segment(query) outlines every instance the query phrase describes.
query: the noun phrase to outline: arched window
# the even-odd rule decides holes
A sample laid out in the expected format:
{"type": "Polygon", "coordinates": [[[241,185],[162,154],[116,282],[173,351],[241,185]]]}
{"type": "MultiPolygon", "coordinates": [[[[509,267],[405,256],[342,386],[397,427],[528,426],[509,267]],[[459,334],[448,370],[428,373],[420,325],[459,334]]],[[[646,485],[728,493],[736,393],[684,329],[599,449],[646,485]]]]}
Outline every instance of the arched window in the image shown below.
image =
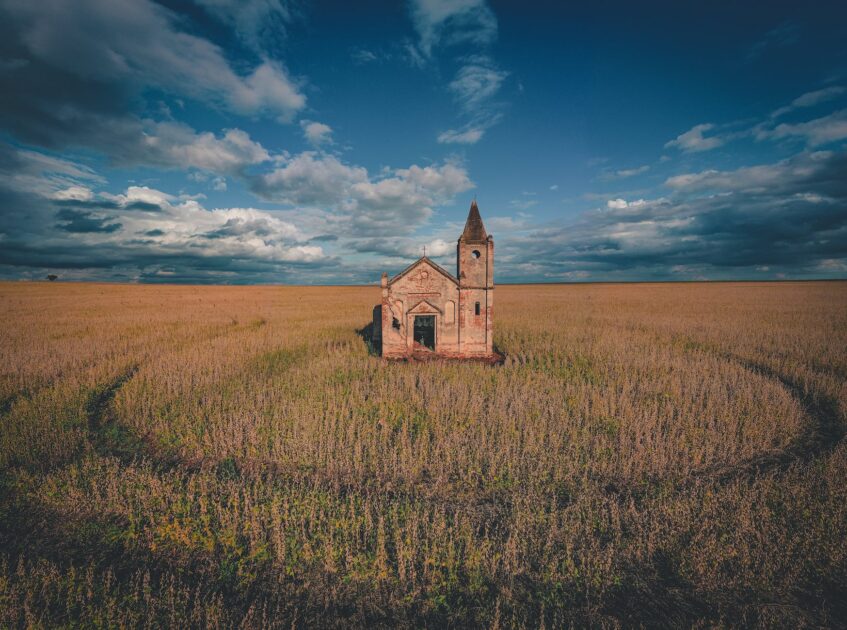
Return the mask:
{"type": "Polygon", "coordinates": [[[480,302],[477,301],[475,304],[475,315],[478,316],[480,315],[480,302]]]}
{"type": "Polygon", "coordinates": [[[455,303],[452,301],[448,301],[445,303],[444,320],[445,324],[453,324],[455,320],[455,303]]]}
{"type": "Polygon", "coordinates": [[[475,260],[476,259],[480,258],[481,254],[479,250],[473,250],[472,252],[472,256],[475,260]]]}

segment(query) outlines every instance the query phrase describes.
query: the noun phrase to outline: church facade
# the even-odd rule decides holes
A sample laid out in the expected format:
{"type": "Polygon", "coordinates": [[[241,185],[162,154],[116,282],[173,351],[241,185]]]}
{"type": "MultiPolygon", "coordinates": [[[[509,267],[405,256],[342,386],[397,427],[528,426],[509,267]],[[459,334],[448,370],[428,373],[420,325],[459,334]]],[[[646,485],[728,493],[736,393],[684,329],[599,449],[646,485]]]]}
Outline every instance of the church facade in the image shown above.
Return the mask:
{"type": "Polygon", "coordinates": [[[464,231],[458,240],[456,277],[424,255],[391,279],[384,272],[381,281],[382,301],[374,310],[374,341],[384,358],[398,358],[437,356],[456,358],[490,358],[496,356],[493,348],[494,240],[486,231],[475,199],[471,205],[464,231]]]}

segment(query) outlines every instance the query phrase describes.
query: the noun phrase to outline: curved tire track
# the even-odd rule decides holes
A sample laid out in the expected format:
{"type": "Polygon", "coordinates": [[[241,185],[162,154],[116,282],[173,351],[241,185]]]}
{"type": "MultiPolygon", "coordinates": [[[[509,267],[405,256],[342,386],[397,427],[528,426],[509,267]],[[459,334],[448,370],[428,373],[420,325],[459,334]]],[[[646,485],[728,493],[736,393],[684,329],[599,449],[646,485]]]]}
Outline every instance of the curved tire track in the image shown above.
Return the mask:
{"type": "Polygon", "coordinates": [[[138,365],[131,365],[110,382],[101,390],[90,397],[86,407],[86,411],[88,422],[88,433],[89,443],[100,456],[116,456],[124,460],[133,454],[128,449],[122,447],[126,441],[133,442],[137,439],[125,427],[116,424],[112,402],[119,391],[138,371],[138,365]],[[114,431],[109,432],[116,427],[127,435],[122,439],[117,439],[122,433],[114,435],[114,431]]]}
{"type": "Polygon", "coordinates": [[[800,405],[807,419],[807,423],[803,430],[786,448],[774,453],[764,453],[729,467],[717,467],[704,475],[719,483],[724,483],[738,477],[748,477],[773,471],[782,471],[794,464],[810,461],[835,449],[845,436],[845,427],[836,401],[820,393],[808,391],[799,383],[763,364],[754,362],[732,354],[724,353],[723,358],[736,363],[745,369],[780,383],[800,405]]]}
{"type": "MultiPolygon", "coordinates": [[[[712,352],[720,358],[734,363],[749,371],[780,383],[799,404],[807,420],[803,429],[790,444],[780,450],[765,452],[735,463],[718,463],[694,471],[673,483],[673,492],[685,491],[698,483],[706,482],[722,485],[738,479],[752,479],[759,475],[784,471],[794,464],[807,462],[833,451],[844,438],[847,433],[837,402],[833,399],[818,392],[809,392],[799,383],[764,364],[712,348],[712,352]]],[[[606,484],[604,489],[607,494],[621,495],[640,500],[647,498],[666,483],[667,479],[653,478],[641,481],[637,487],[629,483],[618,484],[616,480],[606,484]]]]}

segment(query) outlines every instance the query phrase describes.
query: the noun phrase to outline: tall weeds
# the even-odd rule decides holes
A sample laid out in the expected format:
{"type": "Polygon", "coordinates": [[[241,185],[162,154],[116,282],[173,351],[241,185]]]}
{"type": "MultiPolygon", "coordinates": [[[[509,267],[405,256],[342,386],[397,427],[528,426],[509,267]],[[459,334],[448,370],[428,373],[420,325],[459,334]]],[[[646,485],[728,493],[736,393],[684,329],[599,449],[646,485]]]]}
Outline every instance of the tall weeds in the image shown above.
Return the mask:
{"type": "Polygon", "coordinates": [[[471,363],[388,363],[372,356],[356,331],[367,323],[378,288],[206,287],[0,284],[0,563],[0,625],[399,626],[844,625],[847,621],[847,448],[842,440],[847,403],[847,287],[844,283],[748,284],[499,286],[494,342],[508,357],[499,368],[471,363]]]}

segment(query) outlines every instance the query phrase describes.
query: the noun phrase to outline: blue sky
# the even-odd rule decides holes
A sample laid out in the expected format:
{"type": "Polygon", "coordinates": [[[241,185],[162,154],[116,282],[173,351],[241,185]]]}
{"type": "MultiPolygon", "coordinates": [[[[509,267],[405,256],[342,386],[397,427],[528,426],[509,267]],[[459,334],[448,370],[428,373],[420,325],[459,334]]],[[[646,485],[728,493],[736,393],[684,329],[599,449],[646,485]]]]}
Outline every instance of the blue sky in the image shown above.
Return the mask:
{"type": "Polygon", "coordinates": [[[395,273],[426,251],[452,270],[457,238],[474,195],[496,244],[496,278],[499,282],[847,278],[847,8],[841,2],[585,3],[501,3],[476,0],[341,3],[280,0],[78,0],[0,0],[0,278],[37,280],[52,272],[64,280],[225,283],[375,283],[383,270],[395,273]]]}

